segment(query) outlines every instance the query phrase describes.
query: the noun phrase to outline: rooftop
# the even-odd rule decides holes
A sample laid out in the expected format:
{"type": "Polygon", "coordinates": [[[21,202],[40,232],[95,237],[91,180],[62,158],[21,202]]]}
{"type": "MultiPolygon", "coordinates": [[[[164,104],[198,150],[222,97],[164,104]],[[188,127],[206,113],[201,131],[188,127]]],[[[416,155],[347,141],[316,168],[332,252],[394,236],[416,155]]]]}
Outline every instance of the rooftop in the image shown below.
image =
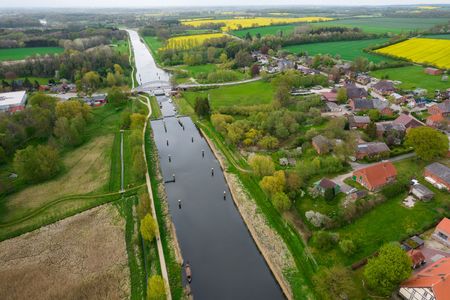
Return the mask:
{"type": "Polygon", "coordinates": [[[425,167],[425,170],[431,173],[432,173],[440,178],[445,181],[445,182],[450,184],[450,168],[440,163],[436,162],[425,167]]]}
{"type": "Polygon", "coordinates": [[[16,92],[12,92],[0,93],[0,106],[20,105],[24,104],[25,100],[26,91],[14,91],[16,92]]]}
{"type": "Polygon", "coordinates": [[[448,233],[450,233],[450,219],[446,218],[443,218],[440,223],[435,227],[438,229],[444,231],[448,233]]]}

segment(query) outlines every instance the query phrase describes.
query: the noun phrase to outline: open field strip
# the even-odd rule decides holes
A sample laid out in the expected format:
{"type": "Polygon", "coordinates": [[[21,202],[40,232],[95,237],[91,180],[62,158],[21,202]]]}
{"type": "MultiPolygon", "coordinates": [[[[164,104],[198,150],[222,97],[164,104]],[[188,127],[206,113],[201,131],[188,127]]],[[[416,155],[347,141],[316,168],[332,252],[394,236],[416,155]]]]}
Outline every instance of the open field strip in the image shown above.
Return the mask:
{"type": "Polygon", "coordinates": [[[194,35],[180,36],[169,38],[166,43],[164,47],[161,48],[164,50],[173,49],[180,50],[184,50],[196,47],[202,45],[205,40],[216,38],[221,38],[227,35],[226,34],[220,33],[213,33],[209,34],[202,34],[194,35]]]}
{"type": "Polygon", "coordinates": [[[237,30],[237,29],[253,27],[274,25],[275,24],[287,24],[291,23],[312,22],[317,22],[333,20],[332,18],[322,17],[318,17],[310,16],[312,17],[292,18],[273,18],[263,17],[245,18],[223,19],[216,19],[196,20],[182,21],[181,24],[188,26],[198,27],[202,26],[206,24],[225,24],[221,29],[224,31],[237,30]]]}
{"type": "Polygon", "coordinates": [[[65,50],[64,49],[59,47],[32,47],[28,48],[16,48],[4,49],[0,49],[0,61],[13,60],[21,60],[26,58],[30,56],[40,54],[38,55],[53,54],[61,53],[65,50]]]}
{"type": "Polygon", "coordinates": [[[440,68],[450,68],[450,40],[421,38],[413,38],[408,40],[379,49],[374,51],[377,53],[383,54],[394,57],[406,59],[417,63],[434,65],[440,68]]]}

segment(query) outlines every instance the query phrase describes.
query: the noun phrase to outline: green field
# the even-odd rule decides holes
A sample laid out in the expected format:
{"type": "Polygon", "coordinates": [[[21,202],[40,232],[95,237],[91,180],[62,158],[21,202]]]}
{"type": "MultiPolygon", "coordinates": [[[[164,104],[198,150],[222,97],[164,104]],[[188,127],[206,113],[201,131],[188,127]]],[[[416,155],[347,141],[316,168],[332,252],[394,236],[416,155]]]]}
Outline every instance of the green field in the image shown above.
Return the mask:
{"type": "Polygon", "coordinates": [[[289,24],[285,25],[277,25],[261,27],[251,28],[233,31],[230,33],[241,38],[244,38],[248,31],[250,33],[253,38],[258,32],[261,36],[270,35],[276,35],[281,31],[282,31],[284,36],[293,32],[295,27],[300,25],[296,24],[289,24]]]}
{"type": "Polygon", "coordinates": [[[188,72],[189,76],[194,77],[201,73],[208,73],[213,72],[217,70],[217,66],[214,64],[204,64],[202,65],[188,66],[186,65],[178,66],[177,69],[184,70],[188,72]]]}
{"type": "Polygon", "coordinates": [[[444,39],[449,40],[450,38],[450,34],[436,34],[434,35],[428,35],[422,36],[423,38],[440,39],[444,39]]]}
{"type": "Polygon", "coordinates": [[[154,54],[155,53],[156,53],[160,47],[161,48],[163,46],[163,42],[156,37],[154,36],[146,36],[145,35],[144,40],[150,48],[154,54]]]}
{"type": "Polygon", "coordinates": [[[342,59],[347,60],[353,60],[358,57],[365,57],[371,61],[375,63],[383,61],[392,61],[392,59],[374,54],[364,52],[363,50],[369,46],[380,45],[388,41],[388,38],[381,38],[379,39],[360,40],[352,41],[326,42],[309,44],[295,45],[284,47],[283,46],[283,50],[290,52],[297,53],[304,51],[310,55],[323,54],[340,55],[342,59]]]}
{"type": "Polygon", "coordinates": [[[34,47],[30,48],[20,48],[4,49],[0,49],[0,61],[13,60],[21,60],[33,55],[40,54],[40,55],[49,54],[54,54],[61,53],[65,50],[64,49],[59,47],[34,47]]]}
{"type": "Polygon", "coordinates": [[[319,24],[315,24],[316,27],[337,26],[352,27],[358,27],[368,33],[374,33],[378,34],[385,33],[396,33],[407,32],[417,30],[425,30],[430,28],[437,24],[447,23],[449,19],[443,18],[399,18],[377,17],[373,17],[371,18],[367,18],[347,19],[330,21],[319,24]]]}
{"type": "Polygon", "coordinates": [[[118,42],[112,45],[114,49],[118,52],[123,55],[128,55],[129,53],[128,41],[126,40],[119,40],[118,42]]]}
{"type": "Polygon", "coordinates": [[[195,100],[198,95],[210,95],[210,103],[213,109],[221,107],[238,105],[236,106],[246,106],[264,104],[269,104],[272,100],[274,91],[272,86],[270,83],[262,81],[253,82],[231,86],[226,86],[214,89],[196,92],[187,92],[183,93],[184,98],[194,107],[195,100]]]}
{"type": "Polygon", "coordinates": [[[378,78],[387,78],[391,80],[397,80],[403,82],[398,86],[401,88],[407,90],[418,88],[424,88],[429,90],[427,91],[433,91],[436,89],[446,89],[450,86],[450,82],[445,82],[441,80],[442,76],[438,75],[438,76],[429,75],[424,73],[424,68],[419,66],[406,66],[408,67],[394,68],[384,69],[371,72],[371,75],[378,78]]]}

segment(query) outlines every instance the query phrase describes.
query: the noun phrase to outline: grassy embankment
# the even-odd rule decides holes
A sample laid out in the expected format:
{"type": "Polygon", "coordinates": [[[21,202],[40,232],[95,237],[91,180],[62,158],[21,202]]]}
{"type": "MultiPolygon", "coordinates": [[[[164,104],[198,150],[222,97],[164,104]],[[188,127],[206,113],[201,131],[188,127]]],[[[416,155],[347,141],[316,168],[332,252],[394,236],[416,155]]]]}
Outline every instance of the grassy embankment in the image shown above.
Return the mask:
{"type": "Polygon", "coordinates": [[[154,36],[144,36],[143,39],[150,49],[155,60],[159,63],[160,63],[160,59],[158,53],[158,49],[162,47],[163,46],[163,42],[161,40],[154,36]]]}
{"type": "Polygon", "coordinates": [[[383,61],[393,61],[393,59],[379,55],[373,54],[362,51],[369,46],[381,45],[387,42],[389,40],[386,38],[381,38],[379,39],[360,40],[352,41],[348,41],[326,42],[309,44],[295,45],[284,47],[283,46],[283,50],[294,53],[306,52],[310,55],[323,54],[329,54],[334,56],[339,55],[342,59],[351,61],[358,57],[364,57],[373,62],[376,63],[383,61]]]}
{"type": "Polygon", "coordinates": [[[54,54],[62,53],[65,49],[58,47],[31,47],[29,48],[18,48],[4,49],[0,49],[0,61],[15,60],[21,60],[33,55],[37,55],[54,54]]]}
{"type": "MultiPolygon", "coordinates": [[[[203,131],[214,143],[219,151],[225,156],[228,167],[227,171],[237,175],[245,188],[249,193],[256,203],[266,219],[268,223],[282,238],[293,255],[296,267],[285,274],[291,286],[295,299],[309,299],[314,294],[311,279],[312,276],[316,270],[316,266],[306,250],[304,242],[296,230],[283,217],[273,206],[259,186],[258,179],[250,173],[243,171],[250,169],[246,161],[235,148],[227,144],[223,138],[213,127],[209,121],[197,119],[192,113],[193,111],[192,104],[195,99],[195,92],[184,93],[184,98],[180,98],[176,100],[181,114],[191,114],[196,123],[203,131]]],[[[271,101],[273,92],[270,84],[263,82],[252,83],[229,87],[223,87],[207,91],[198,92],[204,94],[211,93],[211,104],[214,109],[221,106],[242,105],[249,105],[267,103],[271,101]]]]}
{"type": "Polygon", "coordinates": [[[371,72],[371,75],[377,78],[387,78],[391,80],[401,81],[402,82],[398,87],[405,90],[411,90],[417,88],[424,88],[434,92],[435,89],[445,89],[449,87],[450,83],[441,80],[442,76],[441,75],[435,76],[424,73],[424,68],[420,66],[407,66],[405,67],[384,69],[371,72]]]}

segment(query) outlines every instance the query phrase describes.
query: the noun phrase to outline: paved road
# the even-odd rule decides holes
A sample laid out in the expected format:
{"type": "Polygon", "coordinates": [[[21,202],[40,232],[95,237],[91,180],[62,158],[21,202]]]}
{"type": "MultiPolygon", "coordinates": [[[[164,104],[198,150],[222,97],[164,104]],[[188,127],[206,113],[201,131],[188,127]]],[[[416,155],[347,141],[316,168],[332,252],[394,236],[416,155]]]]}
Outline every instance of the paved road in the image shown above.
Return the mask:
{"type": "MultiPolygon", "coordinates": [[[[350,164],[353,170],[349,172],[344,174],[339,175],[332,179],[335,182],[341,186],[341,188],[342,192],[346,193],[352,189],[352,187],[343,182],[345,179],[351,177],[354,171],[373,165],[378,163],[380,162],[376,162],[367,164],[355,162],[351,162],[350,164]]],[[[395,162],[407,159],[413,157],[417,156],[416,155],[415,153],[409,153],[390,158],[386,161],[395,162]]]]}

